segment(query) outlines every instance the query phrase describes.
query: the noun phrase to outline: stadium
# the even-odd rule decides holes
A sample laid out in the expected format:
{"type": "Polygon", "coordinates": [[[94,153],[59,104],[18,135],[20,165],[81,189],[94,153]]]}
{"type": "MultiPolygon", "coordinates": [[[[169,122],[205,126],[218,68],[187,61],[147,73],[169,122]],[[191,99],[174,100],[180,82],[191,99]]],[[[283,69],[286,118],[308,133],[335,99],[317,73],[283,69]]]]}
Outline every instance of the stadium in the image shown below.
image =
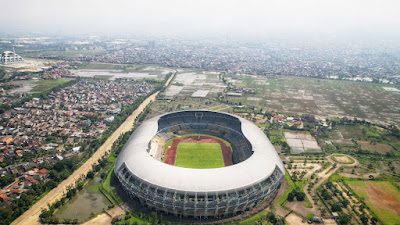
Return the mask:
{"type": "Polygon", "coordinates": [[[284,167],[273,146],[263,132],[254,124],[242,118],[230,114],[219,112],[198,110],[196,111],[184,111],[168,113],[158,116],[144,122],[135,130],[121,152],[116,162],[114,171],[116,176],[129,196],[135,199],[139,199],[141,203],[152,209],[182,217],[200,217],[205,218],[235,215],[253,208],[264,200],[272,200],[276,193],[284,176],[284,167]]]}

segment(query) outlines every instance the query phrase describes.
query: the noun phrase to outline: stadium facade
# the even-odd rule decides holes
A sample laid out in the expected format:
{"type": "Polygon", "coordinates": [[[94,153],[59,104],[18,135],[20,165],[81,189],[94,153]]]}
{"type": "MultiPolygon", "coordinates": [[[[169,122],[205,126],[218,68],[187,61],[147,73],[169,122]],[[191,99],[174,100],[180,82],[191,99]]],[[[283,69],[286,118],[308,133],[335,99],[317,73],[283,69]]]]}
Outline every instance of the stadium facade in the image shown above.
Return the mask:
{"type": "Polygon", "coordinates": [[[216,217],[234,215],[253,208],[266,199],[272,199],[276,194],[284,175],[284,168],[282,162],[268,139],[262,131],[252,123],[242,118],[226,113],[200,110],[196,111],[183,111],[164,114],[153,118],[141,124],[132,135],[124,147],[116,162],[115,169],[115,174],[130,197],[139,199],[141,203],[151,208],[178,216],[191,217],[216,217]],[[160,139],[167,140],[176,136],[190,133],[197,133],[213,135],[229,141],[232,148],[232,156],[234,165],[215,169],[194,169],[172,166],[158,160],[150,153],[163,148],[160,139]],[[159,142],[154,142],[155,138],[159,142]]]}

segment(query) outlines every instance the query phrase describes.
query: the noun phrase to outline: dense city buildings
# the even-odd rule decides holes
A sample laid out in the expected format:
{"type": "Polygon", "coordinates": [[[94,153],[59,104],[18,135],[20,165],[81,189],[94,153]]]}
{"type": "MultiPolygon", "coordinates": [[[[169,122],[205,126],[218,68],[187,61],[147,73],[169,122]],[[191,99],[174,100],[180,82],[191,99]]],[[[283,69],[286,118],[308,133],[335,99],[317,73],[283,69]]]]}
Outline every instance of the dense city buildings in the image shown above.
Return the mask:
{"type": "Polygon", "coordinates": [[[346,79],[356,81],[383,83],[397,83],[400,79],[399,68],[400,70],[398,46],[396,42],[388,40],[353,40],[349,41],[330,39],[317,41],[297,39],[290,40],[280,39],[269,39],[257,41],[238,41],[218,39],[193,40],[163,39],[155,41],[129,38],[115,38],[89,37],[76,39],[43,39],[23,40],[2,38],[3,42],[0,46],[11,46],[12,41],[26,44],[19,51],[31,47],[43,46],[44,48],[36,52],[29,51],[29,55],[51,59],[62,59],[65,55],[70,60],[97,62],[131,64],[155,64],[167,67],[184,68],[195,68],[205,70],[215,70],[243,74],[305,76],[332,79],[346,79]]]}
{"type": "Polygon", "coordinates": [[[110,80],[98,79],[82,79],[69,86],[56,91],[52,91],[43,98],[35,97],[25,103],[20,107],[15,107],[0,114],[0,173],[2,178],[0,195],[1,197],[0,208],[4,207],[11,201],[30,188],[32,184],[36,184],[40,182],[46,182],[48,173],[47,169],[42,169],[44,164],[52,165],[59,161],[72,157],[87,149],[83,145],[97,139],[108,129],[115,119],[127,105],[131,105],[138,97],[146,95],[154,90],[154,85],[149,83],[123,79],[110,80]]]}

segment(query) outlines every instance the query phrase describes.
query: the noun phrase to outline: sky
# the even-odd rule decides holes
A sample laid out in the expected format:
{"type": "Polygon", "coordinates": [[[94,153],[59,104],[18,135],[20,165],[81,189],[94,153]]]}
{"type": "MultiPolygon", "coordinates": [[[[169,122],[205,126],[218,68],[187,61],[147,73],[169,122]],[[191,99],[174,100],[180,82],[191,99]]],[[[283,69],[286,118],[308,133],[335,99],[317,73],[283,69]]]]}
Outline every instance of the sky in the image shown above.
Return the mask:
{"type": "Polygon", "coordinates": [[[350,34],[363,35],[375,35],[400,36],[400,1],[396,0],[289,0],[258,1],[248,0],[243,1],[227,0],[90,0],[0,0],[0,33],[35,31],[40,32],[82,34],[90,32],[109,33],[127,33],[127,34],[192,36],[201,35],[206,36],[221,35],[229,37],[260,37],[283,34],[290,35],[346,35],[350,34]]]}

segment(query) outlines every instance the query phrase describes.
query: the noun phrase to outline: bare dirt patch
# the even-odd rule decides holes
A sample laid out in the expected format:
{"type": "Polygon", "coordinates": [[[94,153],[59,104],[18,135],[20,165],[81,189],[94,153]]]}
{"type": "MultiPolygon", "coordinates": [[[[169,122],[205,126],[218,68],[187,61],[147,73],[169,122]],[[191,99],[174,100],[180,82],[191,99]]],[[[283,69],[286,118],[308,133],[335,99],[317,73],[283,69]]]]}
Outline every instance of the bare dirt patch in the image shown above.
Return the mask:
{"type": "Polygon", "coordinates": [[[287,202],[284,206],[300,214],[305,217],[309,213],[311,212],[310,208],[306,208],[305,205],[308,203],[304,201],[294,201],[290,202],[287,202]]]}
{"type": "Polygon", "coordinates": [[[375,186],[370,182],[365,182],[368,187],[366,191],[368,196],[369,196],[369,201],[374,205],[378,206],[391,212],[394,214],[400,215],[400,202],[392,196],[389,194],[380,189],[375,186]]]}
{"type": "Polygon", "coordinates": [[[347,156],[341,155],[334,155],[333,154],[332,159],[337,162],[346,164],[350,164],[354,162],[352,159],[347,156]]]}

